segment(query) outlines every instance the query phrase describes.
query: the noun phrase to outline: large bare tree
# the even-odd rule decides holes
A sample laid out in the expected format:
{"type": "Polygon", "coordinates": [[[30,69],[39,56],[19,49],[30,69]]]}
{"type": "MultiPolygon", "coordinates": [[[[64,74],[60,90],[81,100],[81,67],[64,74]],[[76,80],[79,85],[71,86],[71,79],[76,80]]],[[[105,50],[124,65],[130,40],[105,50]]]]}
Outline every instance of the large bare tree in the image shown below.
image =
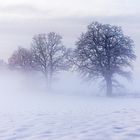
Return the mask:
{"type": "Polygon", "coordinates": [[[32,44],[32,48],[31,49],[33,54],[34,60],[35,65],[39,68],[37,69],[40,70],[45,76],[47,80],[49,86],[51,86],[53,76],[57,73],[62,70],[66,70],[68,67],[68,63],[66,61],[67,50],[62,43],[62,37],[59,35],[53,32],[51,32],[47,34],[41,34],[34,36],[32,44]]]}
{"type": "Polygon", "coordinates": [[[77,67],[77,68],[83,76],[88,78],[89,79],[93,79],[101,77],[102,78],[106,81],[106,94],[110,96],[112,93],[113,82],[117,80],[113,80],[115,75],[117,74],[122,76],[127,77],[130,75],[130,69],[127,68],[132,66],[132,62],[135,60],[136,56],[135,56],[133,48],[134,44],[132,39],[124,34],[121,28],[121,27],[109,25],[110,24],[103,24],[96,22],[92,22],[88,27],[86,32],[82,34],[77,43],[76,42],[77,47],[74,52],[75,58],[74,64],[75,63],[77,67]]]}

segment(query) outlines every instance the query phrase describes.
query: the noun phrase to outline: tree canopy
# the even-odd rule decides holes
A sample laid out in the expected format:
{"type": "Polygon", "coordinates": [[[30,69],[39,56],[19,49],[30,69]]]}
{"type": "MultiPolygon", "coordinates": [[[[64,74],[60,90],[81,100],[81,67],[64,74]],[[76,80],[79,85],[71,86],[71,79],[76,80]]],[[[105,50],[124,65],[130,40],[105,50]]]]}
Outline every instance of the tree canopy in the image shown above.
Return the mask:
{"type": "Polygon", "coordinates": [[[114,82],[113,78],[115,74],[118,74],[122,76],[127,77],[130,75],[130,71],[126,70],[126,67],[130,67],[132,66],[132,62],[135,60],[136,56],[135,56],[133,48],[134,48],[134,43],[132,39],[124,34],[121,28],[117,26],[113,26],[109,24],[102,24],[98,22],[92,22],[88,27],[86,32],[82,34],[76,44],[78,46],[77,47],[74,51],[75,59],[76,57],[75,61],[77,68],[77,70],[85,77],[91,79],[99,78],[103,78],[106,82],[107,92],[108,96],[112,94],[112,86],[113,86],[112,82],[114,82]]]}

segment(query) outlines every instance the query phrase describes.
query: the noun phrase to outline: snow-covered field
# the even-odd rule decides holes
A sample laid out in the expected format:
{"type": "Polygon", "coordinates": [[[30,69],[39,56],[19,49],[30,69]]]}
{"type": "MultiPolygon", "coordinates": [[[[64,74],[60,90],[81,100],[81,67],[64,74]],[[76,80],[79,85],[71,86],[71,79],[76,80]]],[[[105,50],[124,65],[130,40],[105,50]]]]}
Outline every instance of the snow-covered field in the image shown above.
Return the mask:
{"type": "MultiPolygon", "coordinates": [[[[109,98],[103,97],[97,97],[91,96],[86,94],[87,89],[82,88],[78,87],[81,93],[76,94],[76,82],[70,84],[70,82],[66,83],[65,76],[64,78],[65,82],[62,82],[63,87],[69,91],[63,90],[55,91],[55,93],[48,93],[43,91],[39,88],[40,81],[31,78],[28,75],[25,79],[25,75],[21,76],[16,73],[12,72],[6,72],[5,74],[1,73],[0,76],[0,140],[140,140],[140,98],[124,97],[109,98]],[[70,92],[75,94],[70,96],[70,92]],[[75,87],[71,85],[75,83],[75,87]]],[[[57,88],[60,87],[60,82],[57,82],[57,88]]]]}
{"type": "Polygon", "coordinates": [[[16,96],[16,100],[12,95],[10,98],[4,97],[0,99],[0,140],[75,140],[135,140],[140,140],[140,99],[136,98],[116,98],[94,97],[83,97],[63,95],[49,94],[47,95],[43,94],[41,95],[16,96]]]}

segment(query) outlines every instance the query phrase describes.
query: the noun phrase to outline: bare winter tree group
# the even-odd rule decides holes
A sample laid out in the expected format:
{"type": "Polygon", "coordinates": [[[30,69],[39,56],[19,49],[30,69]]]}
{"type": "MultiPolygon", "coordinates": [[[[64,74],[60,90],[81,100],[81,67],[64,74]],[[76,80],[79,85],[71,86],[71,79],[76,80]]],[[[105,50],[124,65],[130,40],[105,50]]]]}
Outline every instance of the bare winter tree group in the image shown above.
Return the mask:
{"type": "Polygon", "coordinates": [[[24,70],[34,70],[41,71],[44,75],[47,81],[47,85],[51,86],[52,77],[58,72],[62,70],[66,70],[68,67],[69,66],[67,61],[66,56],[68,53],[68,49],[66,49],[62,43],[62,37],[59,35],[53,32],[51,32],[47,34],[41,34],[34,36],[32,41],[31,48],[29,49],[27,49],[19,47],[17,51],[15,51],[11,57],[9,59],[9,64],[10,66],[18,69],[18,68],[24,70]]]}
{"type": "Polygon", "coordinates": [[[31,48],[27,49],[20,47],[13,54],[9,59],[9,65],[14,68],[25,70],[37,70],[42,72],[46,78],[48,85],[51,85],[52,77],[59,72],[63,70],[67,70],[74,67],[76,71],[79,71],[82,76],[86,78],[94,80],[97,78],[102,78],[106,83],[106,94],[110,96],[112,95],[112,90],[114,85],[119,82],[114,79],[117,74],[125,77],[129,77],[130,73],[128,68],[132,68],[132,63],[136,58],[133,48],[134,44],[133,40],[129,37],[124,35],[121,27],[109,25],[110,24],[103,24],[96,22],[92,22],[88,27],[86,32],[82,34],[76,43],[76,49],[69,49],[64,46],[62,42],[62,37],[59,35],[53,32],[46,34],[41,34],[34,36],[32,41],[31,48]]]}

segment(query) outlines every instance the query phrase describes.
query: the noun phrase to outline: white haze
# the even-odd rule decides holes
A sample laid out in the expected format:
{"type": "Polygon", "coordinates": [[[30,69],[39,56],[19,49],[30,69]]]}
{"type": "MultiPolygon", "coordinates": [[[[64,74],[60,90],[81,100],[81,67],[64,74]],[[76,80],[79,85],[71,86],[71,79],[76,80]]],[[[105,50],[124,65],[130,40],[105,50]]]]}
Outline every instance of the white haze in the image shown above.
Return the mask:
{"type": "Polygon", "coordinates": [[[39,72],[23,72],[14,70],[5,69],[1,70],[0,71],[0,88],[1,94],[3,94],[7,96],[8,97],[9,95],[14,96],[12,95],[30,94],[34,95],[35,94],[50,94],[54,93],[59,95],[60,94],[76,94],[74,95],[83,94],[91,94],[96,95],[98,91],[96,82],[94,82],[94,86],[92,82],[92,84],[88,81],[83,81],[81,78],[80,79],[78,74],[73,72],[64,72],[60,73],[53,79],[52,86],[51,90],[48,90],[47,87],[47,83],[43,74],[39,72]]]}
{"type": "MultiPolygon", "coordinates": [[[[9,68],[5,68],[0,70],[0,94],[5,96],[6,98],[10,98],[13,96],[20,96],[24,95],[28,97],[28,95],[32,95],[33,96],[39,94],[37,95],[46,94],[44,95],[53,94],[61,95],[62,94],[66,95],[85,96],[105,96],[106,91],[105,90],[105,83],[101,81],[104,79],[100,79],[86,80],[77,73],[75,72],[67,72],[63,71],[63,72],[57,74],[53,79],[51,91],[47,89],[47,84],[44,75],[40,72],[33,71],[31,72],[24,72],[13,70],[7,69],[9,68]]],[[[126,94],[126,96],[131,93],[132,94],[138,93],[138,91],[139,87],[134,83],[138,81],[131,80],[133,79],[128,80],[120,77],[116,77],[120,83],[120,84],[124,85],[124,88],[117,89],[114,89],[115,94],[118,95],[122,95],[126,94]]]]}

